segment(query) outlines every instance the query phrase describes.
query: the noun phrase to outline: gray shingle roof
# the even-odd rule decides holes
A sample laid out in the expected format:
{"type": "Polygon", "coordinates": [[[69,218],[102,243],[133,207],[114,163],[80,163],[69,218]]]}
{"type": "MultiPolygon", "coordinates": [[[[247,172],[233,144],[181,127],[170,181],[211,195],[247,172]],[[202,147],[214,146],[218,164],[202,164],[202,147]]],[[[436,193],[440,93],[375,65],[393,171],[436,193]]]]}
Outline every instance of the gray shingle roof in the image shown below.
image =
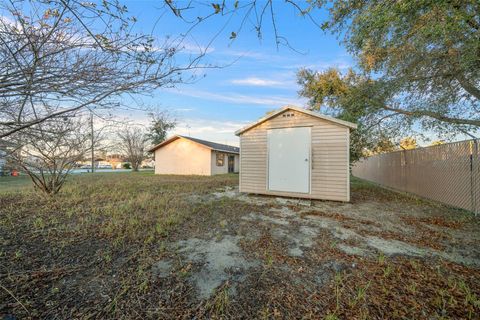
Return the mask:
{"type": "Polygon", "coordinates": [[[157,149],[178,139],[181,138],[187,139],[202,145],[213,150],[229,153],[232,153],[239,154],[240,150],[240,148],[228,145],[216,143],[187,136],[176,135],[154,146],[147,151],[152,152],[153,152],[157,149]]]}
{"type": "Polygon", "coordinates": [[[237,155],[240,151],[240,148],[228,145],[222,144],[217,143],[199,139],[187,136],[183,136],[179,135],[181,137],[185,138],[203,145],[208,147],[214,150],[231,153],[237,153],[237,155]]]}

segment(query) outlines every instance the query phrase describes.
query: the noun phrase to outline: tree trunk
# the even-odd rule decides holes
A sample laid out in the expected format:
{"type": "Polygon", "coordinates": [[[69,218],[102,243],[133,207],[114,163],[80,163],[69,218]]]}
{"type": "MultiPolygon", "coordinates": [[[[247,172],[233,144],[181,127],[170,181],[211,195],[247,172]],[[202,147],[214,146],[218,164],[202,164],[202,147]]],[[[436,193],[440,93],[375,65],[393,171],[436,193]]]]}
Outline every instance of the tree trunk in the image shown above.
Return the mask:
{"type": "Polygon", "coordinates": [[[139,163],[135,162],[132,162],[132,171],[137,172],[139,171],[139,163]]]}

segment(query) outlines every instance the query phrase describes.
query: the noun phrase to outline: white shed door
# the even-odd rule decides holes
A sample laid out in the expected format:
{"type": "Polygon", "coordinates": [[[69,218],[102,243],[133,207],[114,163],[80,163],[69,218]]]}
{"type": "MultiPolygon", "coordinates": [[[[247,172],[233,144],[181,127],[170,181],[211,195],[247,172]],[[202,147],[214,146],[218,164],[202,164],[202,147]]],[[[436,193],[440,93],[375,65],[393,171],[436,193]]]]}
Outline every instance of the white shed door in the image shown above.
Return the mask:
{"type": "Polygon", "coordinates": [[[309,193],[310,189],[310,155],[311,133],[309,127],[274,129],[268,130],[268,186],[269,190],[274,191],[309,193]]]}

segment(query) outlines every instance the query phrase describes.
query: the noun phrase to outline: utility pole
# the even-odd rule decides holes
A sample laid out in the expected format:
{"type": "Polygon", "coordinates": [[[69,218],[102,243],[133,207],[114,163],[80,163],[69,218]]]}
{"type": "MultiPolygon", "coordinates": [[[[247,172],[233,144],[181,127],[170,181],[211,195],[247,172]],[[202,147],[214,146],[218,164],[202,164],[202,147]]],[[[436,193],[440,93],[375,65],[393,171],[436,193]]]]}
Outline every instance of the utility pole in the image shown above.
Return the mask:
{"type": "Polygon", "coordinates": [[[92,173],[95,172],[95,166],[94,149],[94,135],[93,118],[93,112],[91,112],[91,117],[90,121],[91,127],[91,165],[92,173]]]}

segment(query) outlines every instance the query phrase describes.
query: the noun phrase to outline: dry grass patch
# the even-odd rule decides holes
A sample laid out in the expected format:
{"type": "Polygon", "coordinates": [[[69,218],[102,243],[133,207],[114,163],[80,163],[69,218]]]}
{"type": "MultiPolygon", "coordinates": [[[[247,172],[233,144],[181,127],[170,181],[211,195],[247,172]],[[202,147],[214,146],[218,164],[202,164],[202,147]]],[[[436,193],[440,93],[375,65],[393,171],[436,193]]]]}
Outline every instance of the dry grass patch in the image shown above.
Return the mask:
{"type": "Polygon", "coordinates": [[[480,288],[479,273],[472,273],[471,269],[442,261],[437,261],[428,263],[421,259],[410,259],[399,257],[388,259],[380,255],[378,261],[358,261],[357,268],[335,274],[335,279],[329,286],[330,293],[327,297],[329,313],[343,319],[369,319],[373,318],[420,319],[434,318],[441,319],[476,319],[480,311],[480,302],[478,294],[480,288]]]}
{"type": "Polygon", "coordinates": [[[397,232],[386,231],[378,232],[374,232],[363,230],[363,234],[391,240],[396,240],[404,242],[410,244],[421,247],[430,248],[437,250],[443,250],[447,246],[443,243],[451,238],[448,234],[447,234],[428,229],[424,229],[417,233],[409,235],[397,232]]]}
{"type": "Polygon", "coordinates": [[[270,268],[276,266],[285,264],[291,266],[300,265],[303,263],[301,259],[292,257],[287,254],[287,245],[278,240],[273,238],[269,229],[265,228],[261,228],[261,236],[257,239],[245,239],[240,243],[243,250],[250,258],[261,260],[266,268],[270,268]]]}
{"type": "MultiPolygon", "coordinates": [[[[196,211],[194,206],[184,199],[190,194],[206,194],[219,187],[237,184],[237,176],[200,177],[156,176],[144,173],[115,173],[74,176],[56,198],[45,198],[25,189],[3,192],[0,196],[0,238],[2,245],[0,255],[0,282],[5,289],[0,289],[0,314],[13,314],[21,318],[42,318],[133,317],[137,314],[162,314],[164,308],[168,308],[169,302],[167,296],[163,307],[159,307],[156,280],[151,278],[150,266],[165,255],[165,242],[178,227],[188,221],[196,211]]],[[[181,296],[180,300],[189,298],[181,296]]]]}
{"type": "Polygon", "coordinates": [[[423,218],[408,216],[400,216],[401,220],[406,223],[414,226],[418,226],[422,224],[437,226],[445,228],[456,229],[460,229],[465,226],[466,222],[472,222],[474,221],[457,220],[449,218],[441,217],[423,217],[423,218]]]}

